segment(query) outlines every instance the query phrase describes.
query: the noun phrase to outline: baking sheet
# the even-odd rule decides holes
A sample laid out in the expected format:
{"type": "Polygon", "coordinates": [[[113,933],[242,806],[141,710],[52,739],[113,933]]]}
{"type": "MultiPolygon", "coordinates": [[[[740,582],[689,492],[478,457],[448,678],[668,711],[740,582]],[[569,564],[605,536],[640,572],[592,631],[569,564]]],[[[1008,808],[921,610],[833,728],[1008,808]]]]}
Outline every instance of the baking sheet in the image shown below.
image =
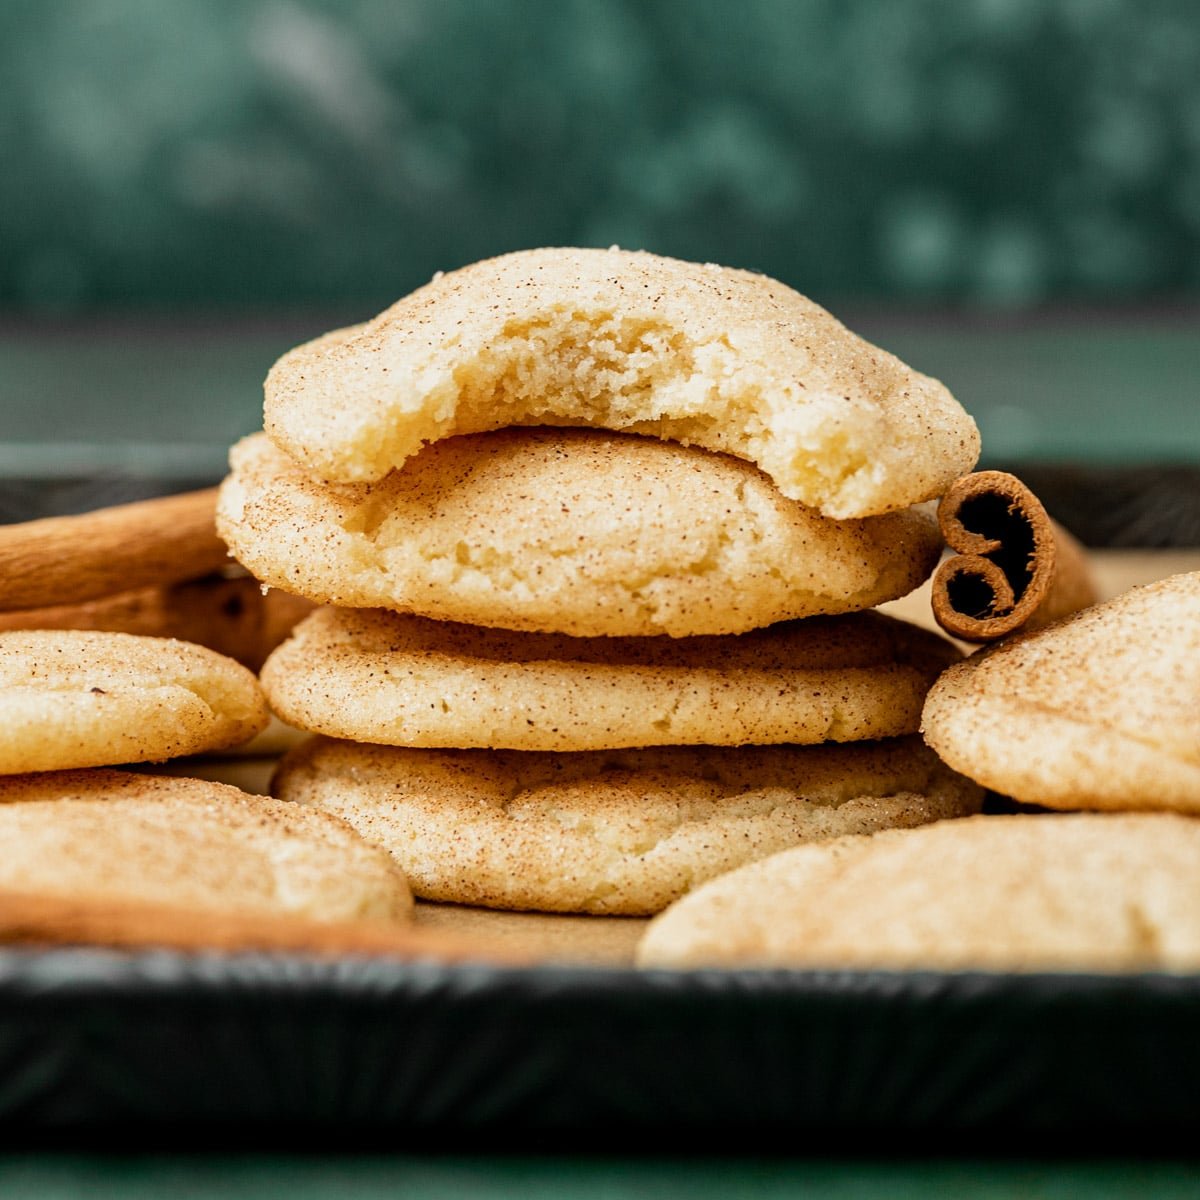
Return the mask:
{"type": "Polygon", "coordinates": [[[48,1141],[143,1149],[161,1142],[192,1146],[220,1141],[463,1150],[481,1145],[505,1150],[701,1146],[710,1153],[752,1145],[787,1152],[898,1149],[952,1152],[975,1146],[1064,1149],[1079,1140],[1112,1151],[1147,1142],[1191,1152],[1200,1115],[1200,976],[1115,977],[782,972],[639,972],[618,968],[550,966],[522,969],[379,960],[316,961],[269,955],[120,954],[78,950],[0,953],[0,1137],[9,1146],[48,1141]]]}

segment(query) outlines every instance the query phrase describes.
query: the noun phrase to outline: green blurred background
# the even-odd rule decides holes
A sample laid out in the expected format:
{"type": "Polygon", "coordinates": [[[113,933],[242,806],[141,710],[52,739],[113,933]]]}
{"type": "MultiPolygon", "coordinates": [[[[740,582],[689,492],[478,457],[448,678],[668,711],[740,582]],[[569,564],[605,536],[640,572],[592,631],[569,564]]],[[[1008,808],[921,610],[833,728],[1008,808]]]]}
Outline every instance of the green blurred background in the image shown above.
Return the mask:
{"type": "Polygon", "coordinates": [[[227,442],[258,425],[261,376],[286,347],[335,324],[364,318],[439,271],[506,250],[544,244],[620,245],[767,271],[814,297],[861,332],[947,382],[982,425],[988,461],[1200,462],[1200,3],[1190,0],[293,0],[3,0],[0,28],[0,473],[38,475],[107,468],[205,476],[219,471],[227,442]]]}
{"type": "Polygon", "coordinates": [[[445,268],[510,249],[543,244],[622,245],[765,270],[828,301],[898,300],[1012,307],[1062,299],[1118,302],[1191,296],[1200,291],[1200,5],[1190,0],[343,0],[8,0],[0,9],[0,304],[10,311],[69,313],[117,308],[379,306],[445,268]]]}

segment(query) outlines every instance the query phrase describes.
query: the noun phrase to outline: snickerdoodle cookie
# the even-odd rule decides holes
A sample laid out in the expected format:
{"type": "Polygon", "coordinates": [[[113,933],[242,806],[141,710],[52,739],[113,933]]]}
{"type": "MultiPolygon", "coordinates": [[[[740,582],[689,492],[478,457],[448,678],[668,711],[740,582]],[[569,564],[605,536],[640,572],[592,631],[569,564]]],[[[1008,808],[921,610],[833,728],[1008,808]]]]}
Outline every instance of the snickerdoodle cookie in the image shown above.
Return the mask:
{"type": "Polygon", "coordinates": [[[196,911],[200,922],[205,911],[303,915],[323,920],[408,919],[413,901],[403,874],[386,854],[362,841],[346,824],[319,812],[243,792],[225,784],[123,771],[99,769],[0,777],[0,836],[6,851],[0,858],[0,890],[27,896],[153,902],[196,911]]]}
{"type": "Polygon", "coordinates": [[[873,612],[784,623],[737,636],[630,638],[578,638],[487,629],[381,611],[326,608],[307,617],[264,666],[261,681],[273,710],[290,725],[338,738],[403,746],[573,751],[656,745],[733,745],[867,740],[916,732],[924,696],[939,673],[961,655],[947,640],[914,626],[873,612]]]}
{"type": "Polygon", "coordinates": [[[208,648],[171,639],[81,630],[0,631],[0,773],[17,773],[157,760],[225,748],[247,741],[266,727],[270,715],[256,677],[246,667],[208,648]]]}
{"type": "Polygon", "coordinates": [[[656,440],[595,430],[512,429],[436,442],[377,484],[329,485],[312,480],[261,434],[243,441],[231,452],[232,471],[219,492],[218,529],[242,564],[266,584],[328,604],[398,609],[433,618],[514,629],[591,636],[694,635],[739,632],[792,618],[869,608],[915,589],[935,567],[942,541],[932,514],[918,508],[862,520],[834,521],[783,497],[763,473],[740,459],[656,440]]]}
{"type": "Polygon", "coordinates": [[[438,277],[362,326],[339,330],[290,351],[272,368],[265,385],[264,425],[275,442],[316,477],[344,482],[378,481],[434,440],[512,425],[584,425],[638,432],[733,454],[758,464],[785,495],[839,519],[875,515],[938,496],[975,462],[980,444],[975,424],[945,388],[853,334],[817,304],[764,274],[613,249],[542,248],[486,260],[438,277]]]}
{"type": "Polygon", "coordinates": [[[1200,573],[1188,573],[1140,587],[1039,630],[1000,643],[951,667],[931,689],[923,710],[925,740],[952,766],[988,787],[1022,801],[1063,809],[1164,809],[1200,813],[1200,573]]]}
{"type": "Polygon", "coordinates": [[[1200,854],[1200,821],[1171,814],[1075,814],[1061,815],[982,816],[864,838],[852,837],[786,851],[707,883],[651,922],[638,949],[638,962],[643,966],[1042,970],[1195,969],[1200,966],[1200,893],[1195,876],[1200,854]]]}
{"type": "Polygon", "coordinates": [[[679,747],[567,754],[508,751],[399,749],[317,738],[284,757],[272,787],[275,794],[343,817],[368,840],[390,850],[418,897],[498,908],[618,914],[655,913],[702,881],[799,842],[930,822],[979,810],[982,790],[948,769],[915,737],[849,745],[745,747],[679,747]]]}

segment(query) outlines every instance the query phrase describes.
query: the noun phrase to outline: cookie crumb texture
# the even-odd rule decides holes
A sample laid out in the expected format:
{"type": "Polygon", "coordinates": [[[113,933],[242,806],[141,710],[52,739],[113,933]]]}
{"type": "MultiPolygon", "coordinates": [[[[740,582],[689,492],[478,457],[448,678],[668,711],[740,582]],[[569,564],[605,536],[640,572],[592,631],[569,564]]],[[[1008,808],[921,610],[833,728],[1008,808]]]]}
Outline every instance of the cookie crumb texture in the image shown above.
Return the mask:
{"type": "Polygon", "coordinates": [[[302,915],[321,920],[403,920],[411,914],[412,895],[402,874],[387,855],[366,843],[341,821],[269,798],[248,795],[231,786],[199,780],[99,769],[43,773],[0,778],[0,834],[7,851],[0,860],[0,888],[31,894],[80,899],[143,901],[195,909],[201,923],[204,911],[302,915]]]}
{"type": "Polygon", "coordinates": [[[845,746],[712,748],[692,747],[569,754],[398,749],[317,738],[284,758],[273,785],[274,794],[342,816],[367,839],[390,851],[420,898],[505,909],[632,915],[655,913],[705,879],[800,842],[923,823],[978,811],[983,792],[946,768],[916,737],[845,746]]]}
{"type": "Polygon", "coordinates": [[[438,441],[378,484],[330,485],[313,481],[262,434],[244,440],[231,451],[232,472],[219,490],[218,529],[244,567],[265,583],[322,603],[359,607],[382,607],[471,624],[584,636],[697,635],[741,632],[791,618],[867,609],[918,587],[935,567],[942,543],[934,517],[921,507],[863,520],[834,521],[782,496],[762,472],[739,459],[651,439],[591,430],[510,429],[438,441]]]}
{"type": "Polygon", "coordinates": [[[437,278],[364,325],[333,332],[287,353],[267,376],[265,428],[279,446],[318,477],[341,482],[378,481],[431,441],[513,425],[583,425],[642,433],[736,455],[759,465],[785,495],[838,519],[890,512],[942,494],[953,479],[971,469],[980,450],[976,426],[945,388],[856,336],[818,305],[767,276],[627,251],[547,248],[489,259],[437,278]]]}
{"type": "Polygon", "coordinates": [[[0,774],[155,761],[229,747],[245,742],[266,728],[269,718],[266,701],[255,675],[239,663],[204,647],[171,639],[117,633],[74,630],[0,632],[0,774]]]}

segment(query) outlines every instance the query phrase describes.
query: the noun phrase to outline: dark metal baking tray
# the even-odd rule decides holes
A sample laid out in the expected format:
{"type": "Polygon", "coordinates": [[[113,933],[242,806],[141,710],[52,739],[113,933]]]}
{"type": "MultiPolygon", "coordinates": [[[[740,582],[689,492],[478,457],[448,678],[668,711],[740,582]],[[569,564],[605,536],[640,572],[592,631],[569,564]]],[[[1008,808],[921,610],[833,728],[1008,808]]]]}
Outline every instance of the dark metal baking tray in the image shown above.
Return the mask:
{"type": "Polygon", "coordinates": [[[1147,1139],[1186,1149],[1200,1121],[1200,976],[1113,976],[761,971],[677,972],[562,966],[522,968],[264,955],[133,954],[81,949],[0,952],[0,1127],[6,1144],[102,1138],[108,1147],[203,1141],[227,1136],[396,1146],[627,1146],[652,1136],[659,1147],[703,1135],[706,1150],[751,1144],[807,1152],[858,1141],[865,1146],[1065,1145],[1079,1139],[1122,1148],[1147,1139]]]}

